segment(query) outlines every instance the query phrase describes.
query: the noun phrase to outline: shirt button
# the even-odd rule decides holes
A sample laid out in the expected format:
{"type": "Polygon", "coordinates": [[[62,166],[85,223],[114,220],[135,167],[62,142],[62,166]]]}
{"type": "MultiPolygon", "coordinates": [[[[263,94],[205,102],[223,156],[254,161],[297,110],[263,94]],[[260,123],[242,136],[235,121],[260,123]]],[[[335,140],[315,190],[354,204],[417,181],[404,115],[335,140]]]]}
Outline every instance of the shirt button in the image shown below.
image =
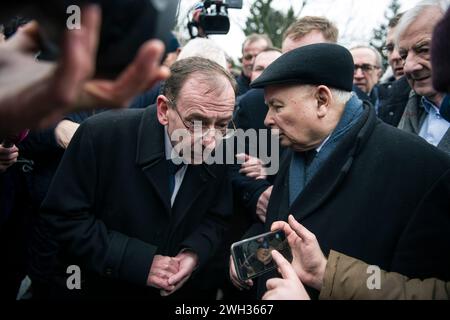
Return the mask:
{"type": "Polygon", "coordinates": [[[107,268],[105,272],[107,276],[112,276],[113,270],[111,268],[107,268]]]}
{"type": "Polygon", "coordinates": [[[394,112],[390,111],[392,112],[389,112],[389,115],[392,116],[394,115],[394,112]]]}

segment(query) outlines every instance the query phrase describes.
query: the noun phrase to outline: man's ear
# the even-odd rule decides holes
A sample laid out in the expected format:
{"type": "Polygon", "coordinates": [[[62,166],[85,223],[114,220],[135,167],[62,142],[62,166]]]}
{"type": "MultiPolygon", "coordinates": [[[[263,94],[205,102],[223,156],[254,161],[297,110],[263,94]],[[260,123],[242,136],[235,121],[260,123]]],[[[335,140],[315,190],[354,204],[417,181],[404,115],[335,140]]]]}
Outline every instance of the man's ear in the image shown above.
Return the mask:
{"type": "Polygon", "coordinates": [[[316,89],[315,97],[317,101],[317,114],[319,118],[322,118],[326,116],[328,112],[331,105],[332,98],[332,94],[329,88],[323,85],[319,85],[316,89]]]}
{"type": "Polygon", "coordinates": [[[160,124],[164,126],[168,124],[168,114],[167,116],[169,106],[168,105],[169,103],[167,98],[163,95],[159,95],[157,99],[157,114],[158,120],[160,123],[160,124]]]}

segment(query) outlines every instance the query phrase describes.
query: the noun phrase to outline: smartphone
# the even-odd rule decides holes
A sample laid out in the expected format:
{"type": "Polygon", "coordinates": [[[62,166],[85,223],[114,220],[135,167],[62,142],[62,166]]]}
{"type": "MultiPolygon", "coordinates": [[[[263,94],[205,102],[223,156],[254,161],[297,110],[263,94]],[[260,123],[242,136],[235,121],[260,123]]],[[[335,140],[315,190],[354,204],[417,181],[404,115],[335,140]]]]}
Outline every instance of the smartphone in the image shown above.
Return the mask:
{"type": "Polygon", "coordinates": [[[232,258],[234,263],[238,278],[242,281],[244,281],[255,278],[276,268],[276,264],[272,258],[271,251],[275,249],[283,255],[288,261],[292,261],[292,255],[290,247],[287,241],[286,236],[283,230],[277,230],[275,231],[262,234],[232,244],[231,249],[232,258]]]}

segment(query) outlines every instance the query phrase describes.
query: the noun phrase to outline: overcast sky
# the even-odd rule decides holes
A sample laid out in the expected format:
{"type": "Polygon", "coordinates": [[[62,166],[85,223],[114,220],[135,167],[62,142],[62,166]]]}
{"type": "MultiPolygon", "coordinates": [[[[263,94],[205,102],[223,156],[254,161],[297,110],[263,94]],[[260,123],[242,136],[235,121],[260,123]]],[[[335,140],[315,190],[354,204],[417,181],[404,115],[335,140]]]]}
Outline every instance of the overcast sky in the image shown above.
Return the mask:
{"type": "MultiPolygon", "coordinates": [[[[309,0],[306,6],[301,12],[301,16],[310,15],[315,15],[324,16],[334,22],[338,26],[340,33],[340,37],[339,42],[343,45],[348,46],[356,44],[368,43],[372,35],[372,30],[380,25],[384,20],[384,12],[392,0],[309,0]]],[[[245,36],[242,30],[245,26],[246,19],[249,14],[251,5],[255,0],[243,0],[244,5],[242,10],[229,9],[229,13],[231,24],[230,32],[226,35],[219,35],[211,36],[227,53],[237,61],[241,54],[241,46],[245,36]]],[[[302,0],[273,0],[272,5],[276,10],[286,11],[292,4],[296,13],[300,12],[302,0]]],[[[185,17],[189,8],[199,0],[181,0],[180,13],[180,18],[185,17]]],[[[421,0],[401,0],[401,11],[408,10],[421,0]]]]}

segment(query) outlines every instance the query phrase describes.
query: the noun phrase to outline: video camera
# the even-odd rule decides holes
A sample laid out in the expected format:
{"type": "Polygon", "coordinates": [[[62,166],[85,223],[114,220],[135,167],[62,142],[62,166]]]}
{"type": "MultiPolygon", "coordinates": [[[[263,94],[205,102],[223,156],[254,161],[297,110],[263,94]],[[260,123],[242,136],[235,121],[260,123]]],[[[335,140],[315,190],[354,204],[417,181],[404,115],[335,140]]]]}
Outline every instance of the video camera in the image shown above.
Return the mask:
{"type": "Polygon", "coordinates": [[[188,28],[191,38],[200,37],[205,37],[211,34],[228,34],[230,27],[230,23],[228,15],[228,9],[242,9],[243,4],[243,0],[205,0],[192,7],[188,14],[189,17],[188,28]]]}

